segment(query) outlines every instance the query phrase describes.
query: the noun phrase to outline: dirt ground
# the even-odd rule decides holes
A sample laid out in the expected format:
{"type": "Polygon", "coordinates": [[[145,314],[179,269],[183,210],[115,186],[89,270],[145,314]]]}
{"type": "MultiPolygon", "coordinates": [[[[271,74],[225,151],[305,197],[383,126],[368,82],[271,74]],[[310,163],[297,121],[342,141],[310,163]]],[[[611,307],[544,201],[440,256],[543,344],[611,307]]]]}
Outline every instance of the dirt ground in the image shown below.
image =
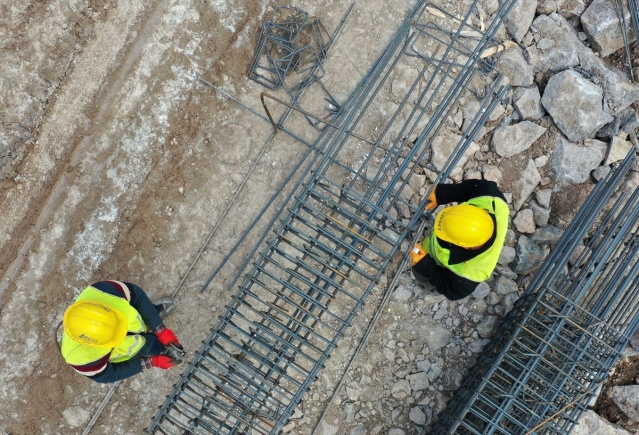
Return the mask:
{"type": "MultiPolygon", "coordinates": [[[[260,108],[259,93],[266,89],[246,77],[264,16],[284,2],[243,0],[221,1],[36,1],[20,0],[0,4],[0,43],[5,57],[2,66],[0,177],[0,271],[1,340],[0,429],[4,433],[82,433],[109,388],[74,374],[58,353],[53,334],[67,306],[86,285],[104,278],[137,282],[153,298],[175,293],[181,308],[168,321],[187,349],[196,350],[216,321],[230,295],[226,286],[261,230],[259,223],[204,293],[200,288],[306,150],[302,144],[278,139],[270,141],[271,125],[196,80],[200,75],[253,108],[260,108]],[[180,287],[179,283],[201,249],[202,254],[180,287]]],[[[337,97],[346,97],[370,67],[411,6],[399,1],[375,2],[355,1],[355,10],[329,55],[336,60],[326,67],[326,77],[337,97]]],[[[166,372],[154,369],[121,384],[91,433],[141,433],[181,373],[176,369],[166,372]]],[[[335,30],[351,3],[327,1],[298,1],[295,6],[319,17],[329,33],[335,30]]]]}
{"type": "MultiPolygon", "coordinates": [[[[126,280],[142,286],[152,298],[175,294],[179,302],[178,311],[166,320],[187,350],[195,351],[216,322],[232,292],[229,283],[248,254],[273,210],[251,228],[252,222],[307,149],[279,133],[272,141],[272,126],[259,117],[198,81],[201,76],[262,114],[259,94],[266,89],[247,77],[262,22],[275,6],[291,4],[275,0],[142,0],[137,2],[106,0],[17,0],[0,2],[0,49],[4,58],[0,65],[0,260],[0,347],[0,432],[7,434],[78,434],[84,432],[111,386],[99,385],[74,373],[60,356],[53,336],[66,308],[86,285],[102,279],[126,280]],[[204,292],[200,288],[229,253],[231,257],[204,292]],[[246,230],[252,231],[236,251],[231,249],[246,230]]],[[[370,0],[346,2],[301,0],[292,5],[320,18],[329,33],[336,29],[351,3],[356,5],[325,65],[325,81],[338,99],[345,100],[382,51],[414,2],[370,0]]],[[[153,369],[122,383],[91,430],[93,434],[142,433],[182,372],[178,368],[165,372],[153,369]]],[[[555,220],[569,220],[579,203],[556,197],[555,220]]],[[[355,343],[372,314],[365,309],[344,343],[355,343]]],[[[515,159],[502,166],[505,186],[518,178],[519,165],[515,159]]],[[[521,159],[545,155],[548,138],[529,150],[521,159]]],[[[588,191],[579,190],[565,196],[584,198],[588,191]]]]}
{"type": "Polygon", "coordinates": [[[639,355],[634,357],[626,358],[618,362],[612,374],[604,383],[602,390],[593,408],[597,413],[612,422],[626,429],[631,433],[639,433],[639,424],[626,416],[612,400],[613,390],[611,389],[615,386],[635,385],[639,380],[639,355]]]}

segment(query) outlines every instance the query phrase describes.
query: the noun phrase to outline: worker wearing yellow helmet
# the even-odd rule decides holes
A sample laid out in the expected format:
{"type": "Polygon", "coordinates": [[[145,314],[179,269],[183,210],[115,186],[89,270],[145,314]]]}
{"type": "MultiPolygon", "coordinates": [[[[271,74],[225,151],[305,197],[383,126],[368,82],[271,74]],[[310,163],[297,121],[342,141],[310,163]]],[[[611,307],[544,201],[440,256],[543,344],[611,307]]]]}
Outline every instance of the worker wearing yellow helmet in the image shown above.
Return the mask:
{"type": "Polygon", "coordinates": [[[99,383],[107,383],[122,380],[139,373],[144,369],[155,367],[167,369],[176,365],[179,361],[171,350],[176,347],[181,353],[182,347],[173,331],[165,326],[160,316],[161,312],[168,314],[175,306],[170,298],[161,299],[155,306],[140,287],[132,283],[108,280],[95,283],[83,290],[73,303],[65,312],[63,319],[64,330],[61,341],[61,352],[67,363],[79,373],[99,383]]]}
{"type": "Polygon", "coordinates": [[[411,251],[412,271],[417,281],[423,284],[428,282],[435,286],[436,290],[451,300],[459,300],[471,294],[479,283],[489,278],[495,268],[503,246],[508,227],[509,211],[504,195],[500,192],[495,182],[484,180],[466,180],[457,184],[438,184],[429,196],[426,211],[433,211],[439,204],[459,203],[441,210],[437,215],[433,227],[426,235],[422,243],[414,246],[411,251]]]}

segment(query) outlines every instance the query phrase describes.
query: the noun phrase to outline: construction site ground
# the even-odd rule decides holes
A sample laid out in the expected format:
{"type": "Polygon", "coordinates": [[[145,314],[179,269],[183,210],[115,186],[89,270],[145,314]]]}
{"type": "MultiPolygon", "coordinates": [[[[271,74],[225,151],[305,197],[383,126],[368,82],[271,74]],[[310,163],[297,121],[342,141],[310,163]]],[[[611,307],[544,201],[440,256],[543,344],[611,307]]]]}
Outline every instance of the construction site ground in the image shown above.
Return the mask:
{"type": "MultiPolygon", "coordinates": [[[[0,163],[0,271],[0,346],[0,431],[4,434],[82,434],[111,386],[95,383],[73,372],[60,356],[53,336],[65,310],[81,290],[94,281],[113,279],[138,283],[153,299],[175,293],[180,306],[167,321],[191,355],[215,324],[235,288],[228,287],[272,212],[268,211],[204,292],[199,290],[305,152],[305,146],[283,138],[281,131],[271,143],[272,125],[197,80],[201,76],[261,113],[260,92],[267,90],[247,77],[262,21],[278,5],[294,6],[318,17],[330,33],[335,30],[352,2],[298,0],[295,4],[267,0],[47,1],[17,0],[0,4],[0,44],[8,59],[0,68],[5,100],[0,103],[3,127],[23,134],[0,163]]],[[[344,101],[384,49],[413,3],[399,0],[354,0],[355,7],[325,64],[325,81],[338,100],[344,101]]],[[[97,434],[142,433],[182,372],[179,367],[166,371],[152,369],[121,384],[90,432],[97,434]]],[[[343,349],[354,348],[376,306],[372,304],[358,316],[343,349]]],[[[517,180],[518,165],[502,167],[504,184],[517,180]]],[[[343,367],[350,356],[346,350],[334,354],[331,367],[343,367]]],[[[579,204],[571,203],[564,212],[570,215],[579,204]]],[[[313,423],[296,429],[311,432],[313,423]]],[[[330,391],[316,397],[325,403],[330,391]]]]}

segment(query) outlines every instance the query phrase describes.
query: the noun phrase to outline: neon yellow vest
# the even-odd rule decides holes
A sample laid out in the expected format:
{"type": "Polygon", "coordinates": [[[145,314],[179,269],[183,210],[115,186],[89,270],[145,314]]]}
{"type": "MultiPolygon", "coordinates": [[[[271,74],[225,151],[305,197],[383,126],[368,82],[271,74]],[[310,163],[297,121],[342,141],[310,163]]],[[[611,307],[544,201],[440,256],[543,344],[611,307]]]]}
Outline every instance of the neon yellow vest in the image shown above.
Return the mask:
{"type": "Polygon", "coordinates": [[[497,233],[493,245],[487,250],[468,261],[452,265],[448,264],[450,256],[450,251],[441,246],[432,232],[426,237],[422,243],[424,248],[433,258],[439,265],[448,269],[460,276],[475,282],[482,282],[489,278],[496,266],[503,246],[508,227],[509,210],[507,204],[502,199],[490,196],[482,196],[470,200],[464,203],[477,206],[491,213],[495,216],[497,233]]]}
{"type": "Polygon", "coordinates": [[[84,345],[75,341],[64,332],[63,332],[61,344],[61,352],[67,363],[73,365],[84,365],[98,360],[107,354],[111,351],[109,361],[115,363],[125,361],[129,359],[137,353],[145,345],[145,337],[134,333],[146,332],[148,329],[140,315],[125,299],[105,293],[93,287],[89,286],[77,297],[76,302],[84,300],[89,300],[103,303],[117,310],[124,315],[128,323],[128,331],[135,334],[126,336],[122,343],[113,349],[92,347],[84,345]]]}

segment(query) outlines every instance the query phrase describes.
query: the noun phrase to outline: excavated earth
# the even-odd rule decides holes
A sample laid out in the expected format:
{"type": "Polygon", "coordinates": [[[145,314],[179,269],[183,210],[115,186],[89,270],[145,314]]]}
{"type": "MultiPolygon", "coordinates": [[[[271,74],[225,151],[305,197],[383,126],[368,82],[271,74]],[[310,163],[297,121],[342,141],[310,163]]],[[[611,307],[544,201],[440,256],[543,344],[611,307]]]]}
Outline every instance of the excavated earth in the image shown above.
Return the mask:
{"type": "MultiPolygon", "coordinates": [[[[192,355],[214,325],[234,290],[227,288],[269,217],[268,211],[237,250],[230,250],[305,151],[304,145],[271,137],[271,124],[197,80],[204,78],[254,109],[260,108],[259,93],[266,90],[247,76],[262,21],[274,7],[289,3],[263,0],[142,0],[137,2],[106,0],[14,1],[0,3],[0,83],[0,271],[0,348],[0,432],[8,434],[78,434],[84,432],[110,388],[77,375],[65,364],[56,347],[56,329],[67,306],[85,286],[102,278],[136,282],[153,298],[175,294],[179,302],[178,311],[166,320],[192,355]],[[230,253],[230,259],[205,291],[199,291],[216,266],[230,253]]],[[[339,100],[349,95],[397,30],[413,2],[353,0],[354,10],[328,57],[325,74],[339,100]]],[[[150,370],[121,384],[90,431],[99,434],[142,433],[181,374],[180,367],[168,371],[150,370]]],[[[292,5],[320,18],[329,31],[336,29],[351,2],[301,0],[292,5]]],[[[307,418],[295,426],[298,431],[309,434],[320,413],[330,394],[319,384],[305,400],[307,418]]],[[[345,339],[344,349],[354,348],[374,310],[366,307],[345,339]]],[[[327,378],[333,388],[349,354],[338,350],[332,359],[327,378]]],[[[518,179],[518,165],[502,167],[504,192],[518,179]]],[[[557,198],[554,213],[569,217],[579,204],[557,198]]],[[[327,415],[341,434],[349,427],[340,410],[327,415]]],[[[412,427],[407,413],[402,413],[393,424],[398,427],[412,427]]],[[[530,150],[530,158],[544,155],[543,140],[530,150]]],[[[473,361],[462,361],[450,371],[465,370],[473,361]]],[[[586,189],[563,194],[585,198],[586,189]]],[[[397,312],[394,324],[413,314],[397,312]]],[[[380,333],[369,340],[387,338],[380,333]]]]}

